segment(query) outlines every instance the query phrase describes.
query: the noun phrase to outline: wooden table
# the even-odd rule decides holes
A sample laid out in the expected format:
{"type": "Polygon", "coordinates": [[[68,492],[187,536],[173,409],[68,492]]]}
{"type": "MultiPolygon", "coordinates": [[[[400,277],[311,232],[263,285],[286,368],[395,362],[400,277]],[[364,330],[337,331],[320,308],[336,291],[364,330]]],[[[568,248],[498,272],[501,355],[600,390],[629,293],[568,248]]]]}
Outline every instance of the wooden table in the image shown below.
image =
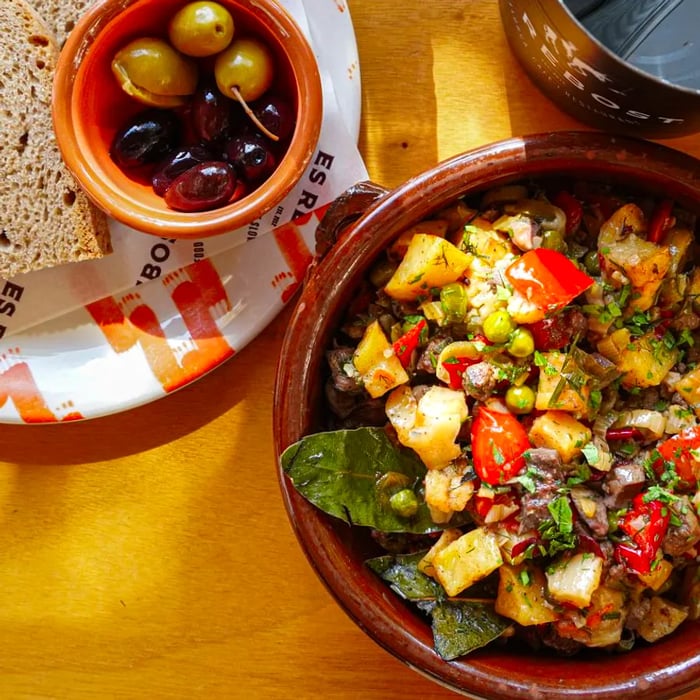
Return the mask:
{"type": "MultiPolygon", "coordinates": [[[[289,312],[288,308],[242,353],[200,381],[163,400],[129,412],[83,423],[37,427],[3,426],[0,471],[0,597],[0,697],[10,699],[177,698],[435,700],[457,697],[408,669],[372,642],[341,612],[315,576],[294,539],[278,491],[271,433],[272,393],[276,362],[289,312]]],[[[360,54],[364,96],[360,146],[373,180],[390,187],[451,154],[514,134],[581,127],[540,95],[508,52],[494,0],[404,0],[400,2],[350,0],[360,54]]],[[[671,145],[700,156],[700,135],[674,140],[671,145]]],[[[686,695],[684,700],[700,700],[700,690],[686,695]]]]}

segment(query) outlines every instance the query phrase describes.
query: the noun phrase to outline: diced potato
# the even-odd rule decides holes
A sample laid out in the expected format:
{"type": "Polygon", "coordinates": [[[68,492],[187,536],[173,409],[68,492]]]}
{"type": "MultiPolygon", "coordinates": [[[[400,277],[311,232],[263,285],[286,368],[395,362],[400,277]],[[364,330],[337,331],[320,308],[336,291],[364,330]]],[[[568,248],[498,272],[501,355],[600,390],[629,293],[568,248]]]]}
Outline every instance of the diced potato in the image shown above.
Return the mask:
{"type": "Polygon", "coordinates": [[[404,301],[412,301],[422,296],[428,296],[430,288],[439,287],[461,279],[473,256],[460,250],[450,242],[441,237],[424,234],[416,234],[412,238],[405,255],[384,290],[390,297],[404,301]]]}
{"type": "Polygon", "coordinates": [[[688,608],[678,605],[660,596],[655,596],[651,598],[651,607],[648,613],[642,619],[637,629],[638,634],[646,641],[652,643],[669,634],[675,630],[688,616],[688,608]]]}
{"type": "Polygon", "coordinates": [[[662,558],[655,562],[649,573],[637,575],[639,580],[647,587],[653,590],[654,592],[658,592],[668,579],[673,570],[673,566],[671,562],[662,558]]]}
{"type": "Polygon", "coordinates": [[[353,364],[361,377],[364,386],[368,393],[374,398],[381,396],[397,386],[408,382],[409,378],[406,372],[383,331],[378,321],[374,321],[367,328],[353,355],[353,364]]]}
{"type": "Polygon", "coordinates": [[[558,452],[564,463],[570,463],[581,454],[582,448],[593,439],[591,429],[566,412],[562,411],[547,411],[534,419],[528,435],[532,444],[538,447],[546,447],[554,449],[558,452]]]}
{"type": "Polygon", "coordinates": [[[598,344],[598,351],[613,362],[622,375],[621,384],[626,388],[658,386],[678,360],[678,350],[674,348],[669,348],[652,333],[648,333],[638,338],[633,339],[627,329],[623,328],[616,331],[598,344]]]}
{"type": "Polygon", "coordinates": [[[393,242],[389,248],[389,256],[394,259],[400,259],[404,257],[407,251],[411,241],[416,234],[422,234],[441,237],[445,237],[448,227],[448,222],[443,219],[436,219],[434,220],[426,220],[412,226],[406,230],[393,242]]]}
{"type": "Polygon", "coordinates": [[[587,415],[589,407],[590,389],[588,382],[588,375],[580,369],[574,359],[564,353],[554,351],[542,353],[543,364],[540,368],[538,387],[536,397],[536,408],[539,410],[556,409],[569,412],[579,416],[587,415]]]}
{"type": "Polygon", "coordinates": [[[655,296],[672,263],[672,256],[668,247],[656,244],[645,239],[646,224],[642,211],[634,204],[627,204],[617,210],[601,228],[598,243],[598,249],[605,261],[604,269],[607,278],[614,281],[613,270],[620,270],[630,282],[632,289],[629,306],[630,309],[642,311],[649,309],[653,304],[655,296]]]}
{"type": "Polygon", "coordinates": [[[474,484],[472,480],[464,480],[464,476],[467,470],[471,468],[467,460],[457,460],[440,469],[429,469],[425,476],[425,501],[430,507],[432,511],[437,510],[450,515],[454,512],[458,512],[464,509],[474,493],[474,484]]]}
{"type": "Polygon", "coordinates": [[[469,417],[464,392],[434,385],[417,401],[408,385],[397,388],[386,398],[385,411],[402,444],[415,450],[428,469],[440,469],[445,467],[453,460],[460,456],[462,448],[455,442],[463,422],[469,417]]]}
{"type": "Polygon", "coordinates": [[[546,600],[546,581],[544,573],[537,567],[530,563],[513,566],[504,563],[499,570],[499,584],[495,607],[496,612],[513,620],[523,626],[529,626],[552,622],[558,619],[559,615],[546,600]]]}
{"type": "Polygon", "coordinates": [[[448,528],[443,530],[439,538],[422,558],[418,564],[419,571],[428,576],[435,578],[435,572],[433,562],[435,556],[447,546],[459,538],[463,534],[460,530],[453,528],[448,528]]]}
{"type": "Polygon", "coordinates": [[[681,378],[673,387],[674,389],[694,411],[697,416],[700,417],[700,366],[698,366],[681,377],[681,378]]]}
{"type": "Polygon", "coordinates": [[[565,556],[553,563],[546,573],[549,595],[558,602],[570,604],[580,608],[584,608],[590,605],[593,593],[599,586],[603,568],[603,559],[589,553],[578,553],[571,556],[565,556]]]}
{"type": "Polygon", "coordinates": [[[480,527],[466,533],[436,554],[433,560],[433,564],[437,578],[449,596],[455,596],[459,593],[496,570],[503,562],[495,535],[484,527],[480,527]]]}
{"type": "Polygon", "coordinates": [[[604,647],[620,643],[628,610],[626,603],[626,594],[622,590],[605,586],[599,586],[592,594],[590,607],[587,611],[587,626],[590,630],[590,635],[585,644],[590,647],[604,647]]]}

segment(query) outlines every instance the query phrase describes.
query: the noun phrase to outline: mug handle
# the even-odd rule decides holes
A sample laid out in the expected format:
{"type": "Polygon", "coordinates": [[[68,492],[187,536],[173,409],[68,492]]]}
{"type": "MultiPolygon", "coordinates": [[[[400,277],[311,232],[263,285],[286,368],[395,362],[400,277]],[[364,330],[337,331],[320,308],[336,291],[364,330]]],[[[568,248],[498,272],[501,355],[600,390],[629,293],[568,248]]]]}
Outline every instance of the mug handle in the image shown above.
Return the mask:
{"type": "Polygon", "coordinates": [[[361,181],[351,186],[336,198],[328,207],[317,227],[315,235],[315,265],[324,258],[339,238],[345,229],[358,219],[379,199],[387,194],[389,190],[371,181],[361,181]]]}

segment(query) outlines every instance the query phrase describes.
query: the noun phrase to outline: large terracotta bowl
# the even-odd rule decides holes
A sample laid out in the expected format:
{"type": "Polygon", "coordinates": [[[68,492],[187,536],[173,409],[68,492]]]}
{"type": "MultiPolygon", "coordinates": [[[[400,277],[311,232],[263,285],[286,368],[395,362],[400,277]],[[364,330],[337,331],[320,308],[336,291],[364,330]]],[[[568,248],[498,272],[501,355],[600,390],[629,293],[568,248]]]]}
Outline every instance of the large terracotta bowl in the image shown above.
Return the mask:
{"type": "MultiPolygon", "coordinates": [[[[361,184],[335,205],[319,232],[319,261],[310,276],[295,309],[282,348],[275,392],[274,430],[277,455],[305,434],[324,429],[322,396],[324,352],[360,280],[380,251],[401,231],[462,194],[525,177],[561,175],[623,183],[658,196],[669,196],[700,214],[700,161],[652,143],[593,132],[565,132],[507,140],[455,157],[414,178],[389,193],[379,187],[361,184]],[[342,229],[338,241],[331,240],[342,229]]],[[[600,700],[604,698],[654,700],[674,697],[700,684],[700,623],[687,623],[680,631],[649,647],[640,646],[627,654],[597,654],[568,658],[500,647],[488,647],[460,660],[446,663],[433,650],[431,628],[426,620],[392,591],[362,563],[366,556],[377,553],[365,531],[351,527],[320,512],[297,493],[280,468],[279,477],[284,503],[299,541],[313,568],[348,615],[380,645],[417,671],[465,695],[494,699],[600,700]]]]}

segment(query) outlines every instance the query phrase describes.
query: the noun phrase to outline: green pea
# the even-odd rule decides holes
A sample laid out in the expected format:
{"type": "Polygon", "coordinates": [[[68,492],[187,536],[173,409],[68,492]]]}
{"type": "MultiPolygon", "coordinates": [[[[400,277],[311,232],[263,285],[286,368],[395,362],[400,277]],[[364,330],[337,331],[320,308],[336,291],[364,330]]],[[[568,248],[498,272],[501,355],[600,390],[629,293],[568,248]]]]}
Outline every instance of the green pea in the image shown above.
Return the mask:
{"type": "Polygon", "coordinates": [[[567,252],[567,245],[565,239],[559,231],[551,229],[552,230],[546,230],[542,235],[542,241],[541,246],[550,249],[563,253],[567,252]]]}
{"type": "Polygon", "coordinates": [[[507,347],[508,352],[514,357],[523,358],[530,356],[534,352],[535,348],[534,338],[531,332],[527,329],[520,327],[514,331],[507,347]]]}
{"type": "Polygon", "coordinates": [[[390,497],[389,502],[391,509],[399,516],[407,518],[414,516],[418,510],[418,500],[414,492],[410,489],[406,488],[397,492],[390,497]]]}
{"type": "Polygon", "coordinates": [[[503,309],[493,312],[487,316],[483,323],[483,330],[484,334],[489,341],[493,343],[506,343],[517,326],[506,310],[503,309]]]}
{"type": "Polygon", "coordinates": [[[597,251],[591,250],[584,256],[583,260],[583,264],[586,270],[590,275],[595,276],[600,275],[600,260],[597,251]]]}
{"type": "Polygon", "coordinates": [[[506,406],[515,414],[524,414],[529,413],[534,409],[535,403],[535,392],[526,384],[521,386],[511,386],[507,391],[505,397],[506,406]]]}

